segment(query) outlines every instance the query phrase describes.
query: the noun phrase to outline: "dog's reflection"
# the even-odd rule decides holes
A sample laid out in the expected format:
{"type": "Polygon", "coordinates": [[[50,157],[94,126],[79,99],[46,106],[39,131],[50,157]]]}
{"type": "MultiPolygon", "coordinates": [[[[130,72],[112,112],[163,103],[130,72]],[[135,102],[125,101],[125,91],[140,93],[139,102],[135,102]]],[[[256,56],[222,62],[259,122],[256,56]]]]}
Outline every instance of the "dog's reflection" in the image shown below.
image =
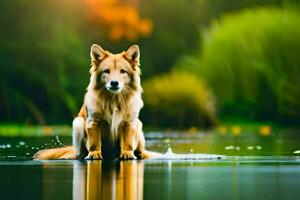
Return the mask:
{"type": "Polygon", "coordinates": [[[88,161],[86,166],[79,163],[74,164],[73,173],[73,199],[78,200],[89,199],[87,200],[100,199],[135,200],[139,200],[143,199],[143,188],[144,166],[144,161],[139,161],[134,160],[132,161],[88,161]]]}

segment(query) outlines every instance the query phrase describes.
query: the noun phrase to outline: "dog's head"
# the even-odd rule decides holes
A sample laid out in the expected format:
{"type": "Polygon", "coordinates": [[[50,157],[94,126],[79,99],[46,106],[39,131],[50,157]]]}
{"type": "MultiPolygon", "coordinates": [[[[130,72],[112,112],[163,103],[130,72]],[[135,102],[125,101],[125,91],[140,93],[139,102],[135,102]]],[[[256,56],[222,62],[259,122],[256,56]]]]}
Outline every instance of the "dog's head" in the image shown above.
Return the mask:
{"type": "Polygon", "coordinates": [[[139,47],[136,45],[131,46],[128,50],[118,54],[113,54],[103,49],[99,45],[95,44],[91,46],[91,51],[90,53],[92,61],[92,66],[90,70],[91,76],[91,81],[90,86],[96,89],[101,89],[107,91],[112,94],[117,94],[127,91],[131,88],[136,90],[140,88],[140,83],[139,74],[140,76],[139,60],[140,54],[139,47]]]}

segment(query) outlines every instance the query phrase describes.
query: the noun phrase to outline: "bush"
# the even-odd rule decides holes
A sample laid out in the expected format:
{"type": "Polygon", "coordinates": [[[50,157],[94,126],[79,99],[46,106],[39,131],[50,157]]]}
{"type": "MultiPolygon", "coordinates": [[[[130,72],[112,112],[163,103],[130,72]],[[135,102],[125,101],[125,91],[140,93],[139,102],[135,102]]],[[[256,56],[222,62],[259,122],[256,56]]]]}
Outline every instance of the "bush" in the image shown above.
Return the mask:
{"type": "Polygon", "coordinates": [[[198,127],[204,127],[208,128],[214,124],[216,120],[215,115],[215,107],[213,95],[202,80],[193,75],[183,72],[177,71],[170,74],[162,75],[158,76],[147,81],[144,85],[145,112],[144,121],[149,125],[157,127],[179,128],[198,127]]]}
{"type": "Polygon", "coordinates": [[[300,14],[296,10],[267,8],[264,9],[247,10],[243,12],[229,15],[222,17],[220,21],[214,23],[211,29],[204,38],[204,43],[202,47],[201,53],[195,56],[184,58],[177,66],[177,68],[184,68],[197,73],[207,81],[212,87],[217,97],[218,104],[224,116],[233,115],[256,119],[273,120],[283,122],[296,122],[300,115],[300,86],[300,42],[299,38],[300,32],[300,14]]]}

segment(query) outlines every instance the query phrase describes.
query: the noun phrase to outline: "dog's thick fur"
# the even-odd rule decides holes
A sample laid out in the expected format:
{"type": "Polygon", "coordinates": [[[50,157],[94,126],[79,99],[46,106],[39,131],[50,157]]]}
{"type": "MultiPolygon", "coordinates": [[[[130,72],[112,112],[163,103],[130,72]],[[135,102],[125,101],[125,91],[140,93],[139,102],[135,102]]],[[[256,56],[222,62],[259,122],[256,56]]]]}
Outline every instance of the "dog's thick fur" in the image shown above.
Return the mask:
{"type": "Polygon", "coordinates": [[[34,156],[35,159],[80,159],[84,158],[89,159],[118,158],[122,159],[149,158],[155,154],[145,150],[145,141],[142,129],[142,123],[138,118],[140,110],[143,106],[143,102],[141,97],[142,91],[140,80],[140,62],[139,60],[140,56],[139,47],[136,45],[131,46],[128,50],[118,54],[113,54],[104,50],[99,46],[95,44],[91,46],[91,57],[90,80],[84,100],[84,103],[78,115],[73,121],[73,146],[38,151],[34,156]]]}

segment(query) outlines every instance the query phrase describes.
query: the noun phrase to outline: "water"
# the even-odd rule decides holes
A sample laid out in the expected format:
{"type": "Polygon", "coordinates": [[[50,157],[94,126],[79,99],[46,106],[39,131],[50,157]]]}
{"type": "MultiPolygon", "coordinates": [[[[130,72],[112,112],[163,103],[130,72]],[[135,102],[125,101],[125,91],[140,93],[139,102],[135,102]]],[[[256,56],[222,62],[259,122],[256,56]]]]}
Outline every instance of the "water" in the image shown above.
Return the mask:
{"type": "Polygon", "coordinates": [[[300,199],[300,142],[300,135],[294,131],[275,133],[268,136],[247,133],[238,136],[213,133],[209,134],[199,133],[188,134],[178,133],[160,133],[152,132],[147,134],[147,148],[151,150],[164,153],[161,157],[153,160],[114,161],[92,161],[82,162],[69,160],[53,161],[34,161],[30,158],[38,149],[64,146],[71,143],[71,137],[16,138],[0,138],[0,199],[131,199],[248,199],[300,199]]]}

